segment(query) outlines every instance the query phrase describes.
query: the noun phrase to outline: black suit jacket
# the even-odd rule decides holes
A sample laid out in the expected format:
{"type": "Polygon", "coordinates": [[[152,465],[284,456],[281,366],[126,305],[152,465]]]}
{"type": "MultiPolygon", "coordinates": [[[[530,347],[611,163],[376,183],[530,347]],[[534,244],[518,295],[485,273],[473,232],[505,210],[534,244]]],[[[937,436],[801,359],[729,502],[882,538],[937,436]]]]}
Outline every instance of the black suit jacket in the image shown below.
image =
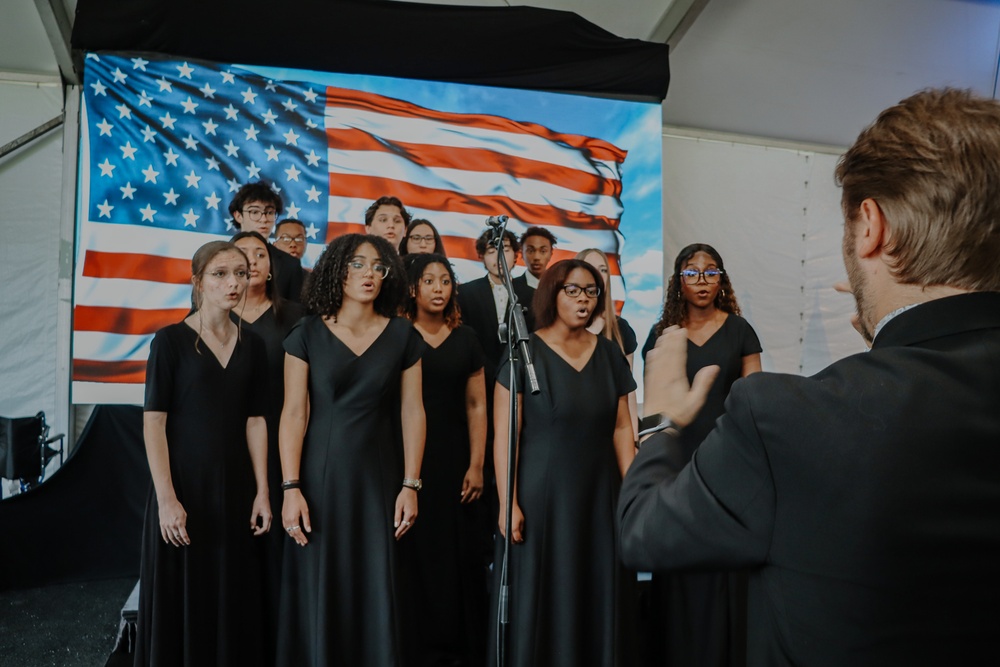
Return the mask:
{"type": "Polygon", "coordinates": [[[301,265],[301,261],[269,243],[269,256],[273,266],[272,271],[275,281],[275,287],[282,298],[299,303],[302,299],[301,295],[304,279],[304,272],[301,265]]]}
{"type": "Polygon", "coordinates": [[[536,289],[528,285],[525,272],[512,280],[513,289],[518,298],[520,304],[524,306],[526,323],[529,330],[533,332],[535,328],[534,314],[532,309],[534,296],[536,289]]]}
{"type": "MultiPolygon", "coordinates": [[[[496,369],[502,357],[506,352],[505,346],[500,343],[498,336],[498,321],[489,276],[484,277],[459,285],[457,297],[461,310],[462,322],[472,328],[476,333],[482,345],[485,357],[484,369],[487,386],[487,399],[492,406],[493,386],[496,369]]],[[[493,414],[489,414],[490,422],[493,414]]]]}
{"type": "Polygon", "coordinates": [[[934,300],[897,315],[879,334],[871,351],[841,360],[811,378],[760,372],[734,384],[725,414],[685,468],[677,441],[661,434],[647,440],[623,483],[619,507],[623,559],[629,567],[647,570],[756,568],[750,582],[748,656],[750,665],[926,665],[1000,664],[1000,293],[974,293],[934,300]]]}

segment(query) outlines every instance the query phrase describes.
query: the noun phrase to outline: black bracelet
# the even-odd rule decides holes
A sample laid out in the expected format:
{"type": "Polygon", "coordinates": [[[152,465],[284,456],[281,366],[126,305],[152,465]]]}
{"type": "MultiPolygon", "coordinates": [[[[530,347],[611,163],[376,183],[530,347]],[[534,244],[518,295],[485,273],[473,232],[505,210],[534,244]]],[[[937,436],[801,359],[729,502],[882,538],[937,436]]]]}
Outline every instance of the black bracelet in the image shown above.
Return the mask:
{"type": "Polygon", "coordinates": [[[285,491],[293,489],[301,489],[300,480],[296,479],[282,482],[281,487],[282,491],[285,491]]]}

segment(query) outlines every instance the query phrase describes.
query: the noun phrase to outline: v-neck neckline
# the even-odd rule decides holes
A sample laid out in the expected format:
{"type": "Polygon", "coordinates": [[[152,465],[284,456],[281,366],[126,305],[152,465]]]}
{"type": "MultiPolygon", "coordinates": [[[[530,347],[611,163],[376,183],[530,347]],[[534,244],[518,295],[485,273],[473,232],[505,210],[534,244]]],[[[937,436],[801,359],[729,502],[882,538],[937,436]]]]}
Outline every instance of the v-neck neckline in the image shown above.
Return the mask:
{"type": "Polygon", "coordinates": [[[731,314],[727,314],[726,318],[722,322],[718,328],[701,344],[696,343],[689,338],[688,342],[693,345],[698,349],[702,349],[717,335],[726,325],[731,314]]]}
{"type": "Polygon", "coordinates": [[[582,374],[586,369],[594,358],[599,342],[596,335],[593,348],[591,350],[589,355],[579,369],[570,361],[563,356],[559,351],[550,345],[540,336],[535,337],[550,351],[565,364],[569,367],[577,374],[582,374]]]}
{"type": "Polygon", "coordinates": [[[420,335],[427,347],[433,350],[437,350],[444,346],[454,333],[454,329],[448,329],[448,334],[442,339],[438,345],[434,345],[424,336],[422,331],[414,325],[414,328],[420,335]]]}
{"type": "Polygon", "coordinates": [[[235,338],[233,348],[224,364],[220,358],[219,358],[205,340],[204,336],[200,335],[199,331],[190,326],[186,321],[182,322],[184,327],[194,334],[196,342],[201,341],[205,341],[204,346],[208,351],[212,357],[223,371],[227,370],[235,355],[237,346],[240,342],[240,338],[239,325],[237,325],[238,329],[234,337],[235,338]]]}
{"type": "Polygon", "coordinates": [[[319,322],[324,329],[338,342],[350,352],[351,352],[355,359],[360,359],[378,342],[388,329],[393,318],[388,319],[382,329],[363,350],[359,353],[346,342],[342,339],[330,328],[322,317],[319,317],[319,322]]]}

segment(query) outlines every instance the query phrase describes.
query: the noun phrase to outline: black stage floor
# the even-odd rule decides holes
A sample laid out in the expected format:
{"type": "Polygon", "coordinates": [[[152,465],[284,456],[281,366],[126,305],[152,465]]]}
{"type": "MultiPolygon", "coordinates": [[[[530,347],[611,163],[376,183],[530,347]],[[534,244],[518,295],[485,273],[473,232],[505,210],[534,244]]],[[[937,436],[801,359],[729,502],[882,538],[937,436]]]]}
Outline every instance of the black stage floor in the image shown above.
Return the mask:
{"type": "Polygon", "coordinates": [[[106,665],[117,639],[122,607],[135,585],[135,577],[51,586],[40,588],[0,592],[0,667],[102,667],[106,665]]]}

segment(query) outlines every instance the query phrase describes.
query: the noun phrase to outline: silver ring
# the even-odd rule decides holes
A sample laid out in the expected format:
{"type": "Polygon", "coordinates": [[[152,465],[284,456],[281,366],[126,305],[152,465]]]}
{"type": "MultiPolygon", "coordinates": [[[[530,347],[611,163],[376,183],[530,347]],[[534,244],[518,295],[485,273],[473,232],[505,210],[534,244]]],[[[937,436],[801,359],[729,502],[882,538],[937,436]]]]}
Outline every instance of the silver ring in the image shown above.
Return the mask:
{"type": "Polygon", "coordinates": [[[286,531],[290,533],[295,529],[292,527],[287,527],[286,530],[286,531]]]}
{"type": "Polygon", "coordinates": [[[404,520],[403,522],[402,522],[404,526],[410,526],[412,522],[404,520]]]}

